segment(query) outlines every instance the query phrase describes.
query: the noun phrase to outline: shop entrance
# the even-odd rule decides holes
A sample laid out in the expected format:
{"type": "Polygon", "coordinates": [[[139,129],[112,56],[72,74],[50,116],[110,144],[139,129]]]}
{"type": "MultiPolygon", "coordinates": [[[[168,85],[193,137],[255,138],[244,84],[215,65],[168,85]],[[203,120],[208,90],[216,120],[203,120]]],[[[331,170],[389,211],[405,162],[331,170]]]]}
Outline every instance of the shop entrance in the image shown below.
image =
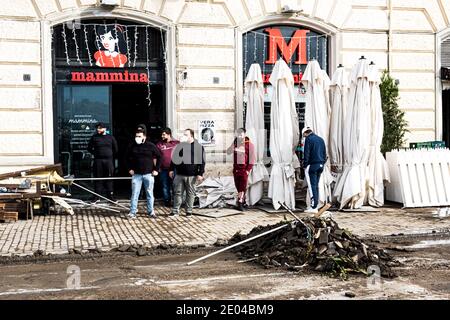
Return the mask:
{"type": "Polygon", "coordinates": [[[443,90],[442,93],[442,111],[443,135],[442,140],[445,141],[447,147],[450,147],[450,90],[443,90]]]}
{"type": "MultiPolygon", "coordinates": [[[[160,137],[161,130],[166,122],[164,108],[164,85],[158,85],[151,86],[151,97],[152,103],[149,107],[147,99],[147,87],[140,85],[116,84],[112,86],[112,130],[117,141],[119,150],[116,168],[116,176],[125,177],[129,176],[126,164],[127,149],[134,140],[134,132],[139,124],[144,124],[147,128],[147,138],[156,143],[160,137]]],[[[130,197],[130,181],[126,180],[119,180],[115,182],[116,195],[119,197],[130,197]]]]}
{"type": "MultiPolygon", "coordinates": [[[[97,19],[59,25],[52,27],[53,43],[54,125],[54,140],[55,161],[62,163],[64,175],[87,179],[79,183],[93,190],[94,184],[89,179],[93,177],[92,166],[94,160],[87,147],[90,139],[95,132],[95,124],[99,122],[105,123],[109,133],[115,137],[118,143],[119,151],[115,166],[115,177],[129,177],[125,161],[128,146],[134,139],[134,132],[138,124],[146,124],[148,140],[155,141],[159,138],[161,129],[166,125],[165,44],[166,30],[122,20],[97,19]]],[[[117,198],[129,197],[131,192],[129,180],[114,181],[114,190],[117,198]]],[[[87,198],[92,195],[73,187],[71,192],[78,197],[87,198]]]]}

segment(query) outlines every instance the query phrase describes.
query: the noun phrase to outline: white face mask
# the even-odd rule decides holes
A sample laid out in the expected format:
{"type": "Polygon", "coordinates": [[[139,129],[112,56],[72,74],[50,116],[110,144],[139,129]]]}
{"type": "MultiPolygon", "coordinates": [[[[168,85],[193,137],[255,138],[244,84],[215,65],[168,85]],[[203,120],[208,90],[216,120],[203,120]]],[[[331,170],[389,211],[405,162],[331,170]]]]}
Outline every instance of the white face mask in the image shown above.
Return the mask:
{"type": "Polygon", "coordinates": [[[144,138],[139,137],[135,137],[135,142],[138,144],[142,144],[144,142],[144,138]]]}

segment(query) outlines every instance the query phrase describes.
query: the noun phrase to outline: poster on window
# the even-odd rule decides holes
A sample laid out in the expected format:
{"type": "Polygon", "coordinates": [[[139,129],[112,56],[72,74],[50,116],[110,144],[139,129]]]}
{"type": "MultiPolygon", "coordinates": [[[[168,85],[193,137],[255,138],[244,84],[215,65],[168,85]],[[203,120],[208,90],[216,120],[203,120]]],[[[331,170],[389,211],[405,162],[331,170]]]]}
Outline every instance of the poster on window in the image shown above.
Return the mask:
{"type": "Polygon", "coordinates": [[[199,143],[203,145],[215,145],[216,136],[216,132],[215,121],[213,120],[200,120],[199,123],[199,143]]]}

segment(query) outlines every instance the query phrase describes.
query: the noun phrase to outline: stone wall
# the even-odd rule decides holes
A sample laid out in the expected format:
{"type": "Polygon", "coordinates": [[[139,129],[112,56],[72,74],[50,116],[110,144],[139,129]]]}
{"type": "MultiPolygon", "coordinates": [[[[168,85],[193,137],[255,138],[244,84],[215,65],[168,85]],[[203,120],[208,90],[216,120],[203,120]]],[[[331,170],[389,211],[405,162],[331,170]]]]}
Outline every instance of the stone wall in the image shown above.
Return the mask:
{"type": "MultiPolygon", "coordinates": [[[[169,107],[175,110],[175,128],[180,130],[189,127],[197,130],[199,119],[213,119],[219,121],[219,135],[216,147],[209,147],[214,170],[223,172],[229,170],[229,166],[219,167],[227,141],[226,132],[234,129],[241,116],[237,111],[237,97],[241,84],[237,84],[239,66],[236,52],[241,49],[238,45],[236,29],[245,29],[278,15],[280,21],[287,23],[304,23],[313,21],[336,31],[334,65],[341,63],[350,69],[361,54],[378,64],[380,71],[389,67],[394,77],[400,80],[401,109],[405,110],[410,129],[408,136],[409,141],[435,140],[436,136],[436,116],[440,111],[436,110],[435,65],[435,45],[436,33],[448,28],[450,8],[448,1],[434,0],[420,1],[400,0],[199,0],[119,0],[120,6],[113,10],[112,14],[131,14],[169,25],[175,25],[175,45],[176,61],[170,68],[174,69],[176,76],[171,84],[176,94],[174,105],[169,107]],[[281,8],[285,5],[295,6],[299,4],[303,10],[298,18],[280,15],[281,8]],[[182,72],[187,72],[187,79],[181,77],[182,72]],[[219,79],[218,84],[213,81],[214,77],[219,79]],[[389,5],[392,13],[389,20],[389,5]]],[[[47,114],[52,112],[51,103],[44,103],[44,97],[52,94],[50,89],[44,88],[44,76],[51,66],[44,58],[45,23],[60,21],[65,14],[73,19],[94,8],[98,11],[99,0],[2,0],[0,14],[0,173],[14,167],[28,167],[53,162],[52,133],[46,131],[47,114]],[[31,75],[30,81],[24,81],[24,75],[31,75]]]]}

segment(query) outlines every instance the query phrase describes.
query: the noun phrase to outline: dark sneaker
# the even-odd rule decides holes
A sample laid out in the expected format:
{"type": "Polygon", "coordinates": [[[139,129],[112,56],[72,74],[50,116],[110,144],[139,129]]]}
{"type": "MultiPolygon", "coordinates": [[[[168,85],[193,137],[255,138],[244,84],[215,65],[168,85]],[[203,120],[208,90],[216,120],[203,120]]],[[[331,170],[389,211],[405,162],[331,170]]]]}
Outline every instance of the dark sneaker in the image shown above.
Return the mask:
{"type": "Polygon", "coordinates": [[[243,207],[242,203],[238,203],[237,208],[237,210],[242,211],[244,211],[244,207],[243,207]]]}
{"type": "Polygon", "coordinates": [[[186,212],[186,216],[192,216],[192,212],[186,212]]]}
{"type": "Polygon", "coordinates": [[[175,212],[172,212],[168,215],[174,217],[179,215],[179,214],[175,212]]]}
{"type": "Polygon", "coordinates": [[[170,201],[168,202],[164,202],[164,207],[169,208],[171,207],[171,205],[170,201]]]}

